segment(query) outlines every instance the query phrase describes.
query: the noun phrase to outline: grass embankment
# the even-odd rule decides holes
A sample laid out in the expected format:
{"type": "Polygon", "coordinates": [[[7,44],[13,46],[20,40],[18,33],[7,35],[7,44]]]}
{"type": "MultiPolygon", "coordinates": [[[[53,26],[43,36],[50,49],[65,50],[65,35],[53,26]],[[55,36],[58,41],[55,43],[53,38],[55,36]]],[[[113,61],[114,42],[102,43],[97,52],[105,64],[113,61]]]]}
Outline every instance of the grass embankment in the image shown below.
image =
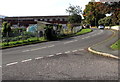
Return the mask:
{"type": "Polygon", "coordinates": [[[120,50],[120,38],[119,40],[110,46],[113,50],[120,50]]]}
{"type": "Polygon", "coordinates": [[[12,41],[8,43],[6,42],[0,43],[0,48],[4,48],[17,47],[18,46],[32,44],[41,42],[48,41],[43,37],[39,37],[41,38],[32,37],[34,38],[29,38],[26,40],[12,41]]]}
{"type": "Polygon", "coordinates": [[[91,32],[93,30],[91,29],[82,29],[81,31],[75,34],[75,35],[79,35],[91,32]]]}
{"type": "MultiPolygon", "coordinates": [[[[45,37],[38,38],[34,37],[36,38],[29,38],[26,40],[12,41],[8,43],[6,42],[0,43],[0,48],[6,48],[17,47],[18,46],[31,44],[43,42],[47,41],[49,41],[44,38],[45,37]]],[[[59,39],[62,39],[74,36],[79,35],[85,34],[90,32],[93,30],[89,29],[83,29],[78,32],[74,34],[69,34],[59,37],[59,39]]]]}

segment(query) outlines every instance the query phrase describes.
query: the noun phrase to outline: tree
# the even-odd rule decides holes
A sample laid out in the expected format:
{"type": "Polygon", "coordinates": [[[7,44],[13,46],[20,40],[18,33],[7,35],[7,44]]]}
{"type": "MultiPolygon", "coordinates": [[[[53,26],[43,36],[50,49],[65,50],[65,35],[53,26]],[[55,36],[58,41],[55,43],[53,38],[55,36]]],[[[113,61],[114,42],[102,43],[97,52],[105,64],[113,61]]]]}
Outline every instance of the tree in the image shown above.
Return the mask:
{"type": "Polygon", "coordinates": [[[120,1],[118,2],[112,2],[110,3],[106,2],[106,5],[110,8],[109,12],[113,14],[111,16],[112,18],[112,24],[115,25],[119,25],[120,23],[120,1]]]}
{"type": "Polygon", "coordinates": [[[100,20],[100,19],[105,17],[105,14],[107,12],[107,7],[105,7],[104,3],[96,2],[90,2],[86,5],[86,9],[85,7],[83,15],[87,23],[88,24],[92,24],[90,25],[94,26],[98,25],[98,20],[100,20]],[[104,10],[102,13],[101,10],[104,10]],[[103,14],[103,12],[104,12],[104,13],[103,14]],[[105,11],[106,11],[106,12],[105,12],[105,11]]]}
{"type": "Polygon", "coordinates": [[[51,41],[52,40],[56,40],[57,38],[57,33],[56,35],[54,28],[53,30],[53,26],[49,25],[45,27],[45,35],[46,39],[51,41]]]}
{"type": "Polygon", "coordinates": [[[82,12],[82,7],[78,6],[75,6],[70,4],[70,6],[69,6],[67,10],[66,8],[66,12],[70,14],[68,15],[72,15],[75,14],[80,15],[82,12]]]}
{"type": "Polygon", "coordinates": [[[99,20],[98,23],[99,25],[103,25],[107,26],[111,25],[111,16],[108,16],[104,18],[99,20]]]}
{"type": "Polygon", "coordinates": [[[10,36],[11,30],[10,23],[4,22],[2,24],[2,33],[3,37],[7,37],[10,36]]]}
{"type": "Polygon", "coordinates": [[[78,6],[76,6],[69,4],[71,5],[67,8],[69,9],[65,9],[67,10],[65,11],[69,13],[68,21],[69,25],[69,27],[71,30],[72,31],[73,31],[74,25],[81,23],[82,18],[81,15],[82,11],[82,7],[78,6]]]}
{"type": "Polygon", "coordinates": [[[74,14],[68,17],[69,24],[70,23],[81,23],[82,17],[80,15],[74,14]]]}

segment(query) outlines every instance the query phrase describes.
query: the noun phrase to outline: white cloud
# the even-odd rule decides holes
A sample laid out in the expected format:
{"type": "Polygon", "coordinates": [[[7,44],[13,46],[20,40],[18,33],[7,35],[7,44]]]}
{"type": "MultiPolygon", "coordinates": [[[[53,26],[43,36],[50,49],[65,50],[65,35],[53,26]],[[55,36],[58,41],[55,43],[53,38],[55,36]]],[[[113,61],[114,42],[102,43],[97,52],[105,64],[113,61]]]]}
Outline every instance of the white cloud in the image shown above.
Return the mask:
{"type": "Polygon", "coordinates": [[[2,4],[0,6],[0,14],[10,16],[30,16],[30,15],[32,16],[37,15],[35,16],[39,15],[37,16],[44,15],[60,15],[67,14],[65,11],[66,8],[68,8],[69,4],[76,5],[78,5],[84,7],[85,4],[87,4],[88,0],[81,0],[83,1],[79,0],[2,0],[1,2],[2,4]]]}

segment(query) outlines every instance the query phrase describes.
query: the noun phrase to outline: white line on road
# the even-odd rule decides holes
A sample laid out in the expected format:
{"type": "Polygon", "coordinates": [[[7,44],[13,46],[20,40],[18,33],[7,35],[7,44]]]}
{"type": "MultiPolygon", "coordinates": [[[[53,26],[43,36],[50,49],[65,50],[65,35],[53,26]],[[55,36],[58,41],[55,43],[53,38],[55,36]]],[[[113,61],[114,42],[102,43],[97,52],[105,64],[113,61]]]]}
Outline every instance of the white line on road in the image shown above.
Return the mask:
{"type": "Polygon", "coordinates": [[[1,66],[0,66],[1,69],[3,67],[1,66]]]}
{"type": "Polygon", "coordinates": [[[54,47],[56,45],[50,45],[52,46],[48,46],[48,49],[50,47],[54,47]]]}
{"type": "Polygon", "coordinates": [[[18,63],[19,62],[14,62],[12,63],[6,64],[6,66],[8,66],[13,65],[18,63]]]}
{"type": "Polygon", "coordinates": [[[34,59],[36,59],[36,60],[44,58],[42,57],[38,57],[34,59]]]}
{"type": "Polygon", "coordinates": [[[74,40],[70,41],[63,43],[66,44],[78,41],[79,40],[74,40]]]}
{"type": "MultiPolygon", "coordinates": [[[[26,52],[39,50],[42,49],[47,48],[47,47],[40,47],[42,48],[37,48],[29,50],[25,50],[21,52],[26,52]]],[[[50,45],[52,46],[48,46],[48,48],[50,47],[56,46],[54,45],[50,45]]]]}
{"type": "Polygon", "coordinates": [[[25,50],[21,52],[27,52],[31,50],[25,50]]]}
{"type": "Polygon", "coordinates": [[[63,53],[56,53],[56,55],[61,55],[63,53]]]}
{"type": "Polygon", "coordinates": [[[83,49],[79,49],[79,51],[85,50],[83,49]]]}
{"type": "Polygon", "coordinates": [[[77,52],[79,50],[74,50],[71,52],[77,52]]]}
{"type": "Polygon", "coordinates": [[[65,52],[66,54],[71,52],[69,51],[65,52]]]}
{"type": "Polygon", "coordinates": [[[50,55],[47,57],[51,57],[55,55],[50,55]]]}
{"type": "Polygon", "coordinates": [[[29,50],[32,51],[33,51],[41,49],[42,48],[38,48],[34,49],[29,50]]]}
{"type": "Polygon", "coordinates": [[[21,61],[22,62],[27,62],[32,60],[33,59],[29,59],[21,61]]]}

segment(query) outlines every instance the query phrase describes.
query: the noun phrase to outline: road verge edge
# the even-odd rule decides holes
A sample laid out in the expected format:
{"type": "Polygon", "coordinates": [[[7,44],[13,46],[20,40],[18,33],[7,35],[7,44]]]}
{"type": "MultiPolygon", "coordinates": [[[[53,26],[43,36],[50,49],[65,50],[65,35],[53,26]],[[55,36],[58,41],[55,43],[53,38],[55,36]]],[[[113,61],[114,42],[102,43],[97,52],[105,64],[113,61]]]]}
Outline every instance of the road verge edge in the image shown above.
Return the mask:
{"type": "Polygon", "coordinates": [[[115,56],[111,54],[101,52],[94,50],[90,47],[89,46],[88,51],[93,53],[99,55],[112,58],[116,59],[120,59],[118,56],[115,56]]]}
{"type": "Polygon", "coordinates": [[[105,42],[110,40],[111,39],[115,36],[115,32],[113,30],[109,30],[113,32],[113,34],[111,35],[112,36],[103,41],[94,45],[90,47],[89,46],[87,50],[92,53],[106,57],[117,59],[120,59],[119,57],[112,54],[102,52],[92,49],[92,47],[99,45],[105,42]]]}

